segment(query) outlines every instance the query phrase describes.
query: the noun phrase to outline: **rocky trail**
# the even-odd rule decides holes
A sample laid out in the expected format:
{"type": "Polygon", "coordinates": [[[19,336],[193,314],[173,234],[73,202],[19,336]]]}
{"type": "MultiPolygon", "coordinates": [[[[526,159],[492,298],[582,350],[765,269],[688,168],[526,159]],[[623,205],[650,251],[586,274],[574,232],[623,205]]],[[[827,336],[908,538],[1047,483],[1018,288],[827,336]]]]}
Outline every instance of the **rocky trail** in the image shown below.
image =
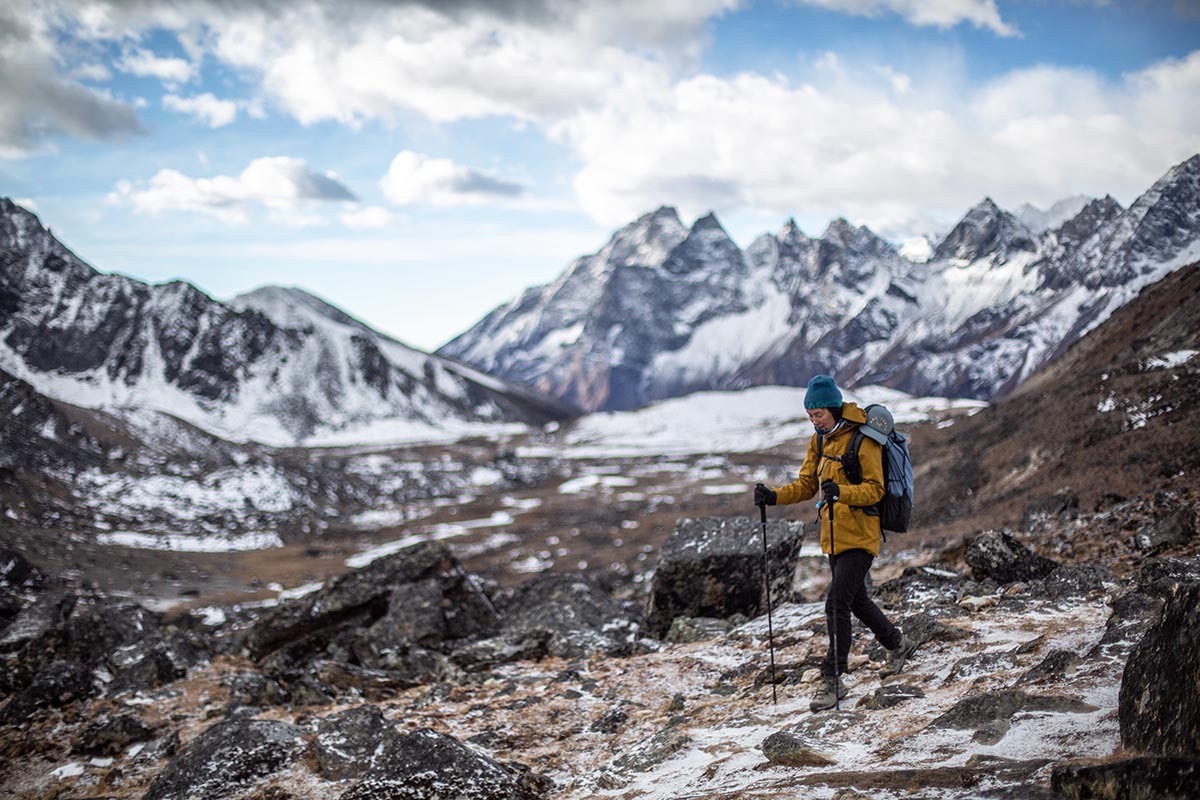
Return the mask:
{"type": "Polygon", "coordinates": [[[1162,514],[1137,499],[1098,513],[1043,518],[1030,530],[982,532],[938,549],[896,550],[881,560],[872,594],[921,646],[901,675],[882,678],[884,651],[857,629],[847,696],[837,711],[808,711],[824,641],[822,561],[797,523],[771,523],[768,572],[773,585],[777,704],[773,704],[758,529],[745,517],[682,519],[658,554],[652,579],[611,592],[581,573],[545,573],[485,592],[444,543],[424,543],[393,552],[279,603],[216,606],[166,617],[102,592],[67,585],[10,550],[3,560],[0,644],[6,701],[0,708],[0,788],[14,798],[479,798],[895,798],[1193,797],[1200,783],[1200,652],[1195,635],[1200,607],[1200,544],[1195,535],[1194,497],[1174,498],[1194,515],[1188,536],[1151,542],[1143,535],[1162,514]],[[1083,559],[1063,558],[1064,541],[1109,541],[1083,559]]]}

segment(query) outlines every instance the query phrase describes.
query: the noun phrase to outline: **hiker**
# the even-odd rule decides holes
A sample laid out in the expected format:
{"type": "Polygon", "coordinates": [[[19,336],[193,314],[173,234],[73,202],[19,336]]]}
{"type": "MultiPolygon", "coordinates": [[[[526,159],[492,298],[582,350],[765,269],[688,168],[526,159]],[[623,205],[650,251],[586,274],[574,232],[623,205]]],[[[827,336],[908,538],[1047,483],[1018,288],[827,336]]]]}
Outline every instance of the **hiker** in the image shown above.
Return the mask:
{"type": "Polygon", "coordinates": [[[882,447],[866,425],[858,456],[862,482],[852,483],[846,472],[856,473],[851,459],[841,459],[847,454],[854,430],[867,421],[866,413],[854,403],[845,402],[832,376],[818,374],[808,383],[804,405],[816,432],[809,441],[806,457],[795,481],[773,489],[758,483],[754,491],[755,505],[793,504],[811,499],[819,492],[820,538],[822,551],[828,555],[832,577],[825,606],[830,645],[822,665],[822,684],[809,706],[814,712],[834,707],[847,693],[839,675],[846,671],[851,641],[851,613],[864,623],[889,652],[882,676],[898,674],[917,645],[889,620],[870,598],[864,581],[880,547],[882,530],[878,513],[872,506],[880,502],[884,495],[882,447]],[[834,511],[832,530],[829,507],[834,511]]]}

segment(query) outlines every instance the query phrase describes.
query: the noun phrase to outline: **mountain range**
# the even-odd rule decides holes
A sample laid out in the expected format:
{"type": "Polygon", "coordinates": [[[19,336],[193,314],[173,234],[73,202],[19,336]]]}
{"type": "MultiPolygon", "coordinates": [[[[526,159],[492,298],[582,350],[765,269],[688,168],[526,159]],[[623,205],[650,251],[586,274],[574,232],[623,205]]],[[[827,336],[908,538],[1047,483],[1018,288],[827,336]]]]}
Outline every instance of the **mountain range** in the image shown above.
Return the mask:
{"type": "Polygon", "coordinates": [[[0,368],[55,400],[126,415],[155,412],[169,415],[227,439],[280,445],[315,444],[355,432],[368,441],[375,432],[393,441],[450,431],[463,432],[480,423],[539,422],[565,417],[570,411],[525,389],[449,360],[409,348],[298,288],[266,287],[222,303],[182,280],[153,286],[124,276],[97,272],[58,241],[33,214],[8,200],[0,200],[0,368]]]}
{"type": "Polygon", "coordinates": [[[1127,209],[1111,198],[1071,198],[1042,213],[1026,206],[1013,214],[987,198],[969,211],[923,261],[914,260],[868,229],[837,218],[820,237],[806,236],[792,220],[741,250],[712,213],[686,228],[672,207],[658,208],[617,231],[600,251],[574,260],[554,282],[527,290],[436,351],[588,411],[628,409],[698,390],[735,389],[764,384],[803,385],[814,373],[829,372],[845,386],[881,384],[915,394],[989,399],[1010,391],[1148,285],[1173,270],[1200,260],[1200,158],[1199,154],[1174,166],[1127,209]]]}

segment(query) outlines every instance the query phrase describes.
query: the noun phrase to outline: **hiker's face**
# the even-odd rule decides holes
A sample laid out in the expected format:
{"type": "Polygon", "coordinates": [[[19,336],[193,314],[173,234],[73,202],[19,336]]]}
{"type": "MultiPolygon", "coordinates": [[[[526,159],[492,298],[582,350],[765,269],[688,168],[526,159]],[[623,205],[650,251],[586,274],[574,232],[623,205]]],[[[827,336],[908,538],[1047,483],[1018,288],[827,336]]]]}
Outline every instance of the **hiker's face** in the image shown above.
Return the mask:
{"type": "Polygon", "coordinates": [[[827,408],[816,408],[806,410],[814,428],[820,431],[825,431],[830,429],[834,423],[834,418],[832,412],[827,408]]]}

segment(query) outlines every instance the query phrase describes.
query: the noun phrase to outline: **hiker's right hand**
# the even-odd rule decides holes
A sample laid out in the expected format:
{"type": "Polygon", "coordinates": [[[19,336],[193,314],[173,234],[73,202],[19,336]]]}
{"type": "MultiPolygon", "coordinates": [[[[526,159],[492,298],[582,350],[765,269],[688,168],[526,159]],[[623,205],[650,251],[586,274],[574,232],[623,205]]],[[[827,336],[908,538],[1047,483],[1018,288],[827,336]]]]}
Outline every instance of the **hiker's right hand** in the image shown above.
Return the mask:
{"type": "Polygon", "coordinates": [[[754,492],[754,504],[758,506],[768,505],[775,506],[777,501],[777,493],[759,482],[755,487],[754,492]]]}

